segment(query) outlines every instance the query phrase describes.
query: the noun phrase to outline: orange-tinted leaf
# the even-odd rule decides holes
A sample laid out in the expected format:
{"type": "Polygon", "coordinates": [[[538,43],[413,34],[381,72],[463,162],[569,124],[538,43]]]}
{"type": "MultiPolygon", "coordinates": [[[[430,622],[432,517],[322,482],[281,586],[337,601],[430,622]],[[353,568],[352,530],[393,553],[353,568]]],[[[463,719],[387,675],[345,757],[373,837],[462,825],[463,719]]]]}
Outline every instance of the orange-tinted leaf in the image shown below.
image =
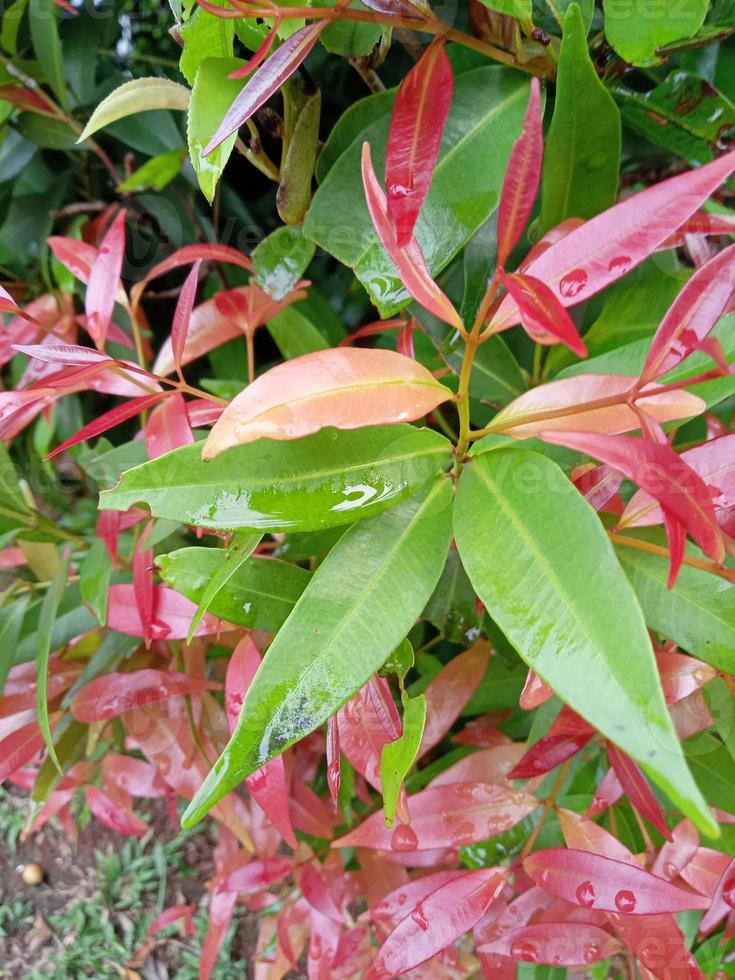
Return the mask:
{"type": "Polygon", "coordinates": [[[171,344],[176,370],[181,379],[182,360],[188,334],[196,292],[201,263],[201,259],[197,259],[187,277],[180,291],[174,314],[171,335],[171,344]]]}
{"type": "Polygon", "coordinates": [[[539,79],[533,78],[522,132],[514,146],[507,165],[498,213],[498,251],[497,261],[502,268],[521,235],[529,219],[538,190],[543,157],[543,133],[539,79]]]}
{"type": "Polygon", "coordinates": [[[534,671],[529,669],[523,689],[519,698],[519,706],[526,711],[534,710],[554,696],[554,692],[534,671]]]}
{"type": "Polygon", "coordinates": [[[393,107],[387,146],[385,180],[387,192],[387,212],[395,228],[398,247],[404,247],[411,241],[415,224],[429,188],[451,102],[454,82],[451,64],[445,53],[443,40],[437,40],[430,45],[401,83],[393,107]]]}
{"type": "Polygon", "coordinates": [[[669,880],[677,878],[696,854],[699,844],[699,835],[696,829],[690,821],[685,819],[678,824],[671,832],[671,840],[664,843],[659,852],[651,869],[652,873],[669,880]]]}
{"type": "Polygon", "coordinates": [[[656,649],[655,654],[661,680],[661,684],[667,704],[673,704],[682,700],[701,688],[716,675],[717,671],[709,665],[690,656],[674,651],[666,649],[656,649]]]}
{"type": "Polygon", "coordinates": [[[507,742],[508,743],[485,748],[466,756],[434,778],[431,783],[432,787],[454,783],[482,781],[494,783],[502,783],[508,780],[510,772],[524,754],[524,747],[522,743],[507,742]]]}
{"type": "Polygon", "coordinates": [[[153,459],[177,448],[194,442],[194,437],[188,416],[186,404],[182,395],[177,391],[154,408],[145,429],[146,445],[149,457],[153,459]]]}
{"type": "Polygon", "coordinates": [[[286,361],[260,376],[231,402],[211,431],[204,445],[202,457],[210,460],[227,448],[266,437],[273,439],[293,439],[313,433],[326,426],[347,429],[370,425],[410,421],[420,418],[453,395],[420,364],[393,351],[355,348],[341,348],[319,351],[286,361]]]}

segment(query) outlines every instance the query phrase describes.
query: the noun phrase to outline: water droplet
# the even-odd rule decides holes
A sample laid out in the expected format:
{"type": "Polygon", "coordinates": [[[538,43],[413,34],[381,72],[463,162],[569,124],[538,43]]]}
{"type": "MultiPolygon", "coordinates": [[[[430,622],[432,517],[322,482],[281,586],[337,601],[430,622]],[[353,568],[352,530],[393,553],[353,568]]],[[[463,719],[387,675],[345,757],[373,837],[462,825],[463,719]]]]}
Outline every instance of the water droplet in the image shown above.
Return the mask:
{"type": "Polygon", "coordinates": [[[155,753],[152,760],[158,770],[164,776],[170,772],[171,766],[170,758],[163,753],[155,753]]]}
{"type": "Polygon", "coordinates": [[[586,963],[594,963],[600,959],[600,948],[597,944],[588,943],[583,945],[583,958],[586,963]]]}
{"type": "Polygon", "coordinates": [[[629,890],[620,890],[615,896],[614,902],[616,907],[620,912],[627,913],[631,913],[635,910],[637,901],[633,892],[629,890]]]}
{"type": "Polygon", "coordinates": [[[725,880],[723,884],[723,890],[722,895],[723,899],[728,906],[735,909],[735,872],[732,872],[725,880]]]}
{"type": "Polygon", "coordinates": [[[407,895],[405,893],[401,893],[398,897],[398,904],[402,906],[403,905],[404,905],[407,899],[407,895]]]}
{"type": "Polygon", "coordinates": [[[577,902],[585,908],[591,908],[595,905],[596,895],[595,890],[591,881],[588,880],[581,883],[577,888],[575,894],[577,902]]]}
{"type": "Polygon", "coordinates": [[[321,958],[322,948],[321,938],[318,933],[312,932],[309,950],[310,958],[317,959],[321,958]]]}
{"type": "Polygon", "coordinates": [[[391,842],[391,848],[396,851],[412,851],[417,849],[418,845],[418,839],[416,834],[410,826],[400,824],[395,829],[392,835],[391,842]]]}
{"type": "Polygon", "coordinates": [[[567,297],[575,297],[583,290],[587,283],[588,279],[587,273],[581,269],[574,269],[562,278],[559,283],[559,290],[562,296],[567,297]]]}
{"type": "Polygon", "coordinates": [[[512,942],[510,953],[513,959],[528,962],[535,962],[538,955],[538,948],[536,944],[532,942],[523,940],[512,942]]]}
{"type": "Polygon", "coordinates": [[[610,260],[608,267],[608,271],[621,275],[627,271],[631,264],[631,258],[626,255],[618,256],[610,260]]]}
{"type": "Polygon", "coordinates": [[[672,862],[665,862],[663,866],[663,870],[664,876],[668,879],[672,879],[678,876],[679,871],[677,866],[672,862]]]}
{"type": "Polygon", "coordinates": [[[424,931],[428,930],[429,924],[424,913],[423,905],[418,904],[410,914],[414,922],[424,931]]]}

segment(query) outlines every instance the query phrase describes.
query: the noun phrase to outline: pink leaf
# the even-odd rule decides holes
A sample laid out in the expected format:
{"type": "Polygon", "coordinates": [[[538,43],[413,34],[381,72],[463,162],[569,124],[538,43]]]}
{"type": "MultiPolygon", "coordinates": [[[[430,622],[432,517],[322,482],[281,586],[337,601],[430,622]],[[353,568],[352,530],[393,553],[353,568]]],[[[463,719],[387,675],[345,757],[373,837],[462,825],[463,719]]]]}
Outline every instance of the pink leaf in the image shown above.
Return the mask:
{"type": "Polygon", "coordinates": [[[231,871],[224,877],[220,886],[223,891],[229,891],[241,894],[247,894],[263,890],[269,885],[284,878],[293,872],[294,864],[292,859],[278,856],[251,861],[231,871]]]}
{"type": "Polygon", "coordinates": [[[429,189],[451,103],[454,81],[452,67],[445,53],[443,41],[439,40],[429,45],[420,59],[402,81],[393,106],[387,145],[385,180],[387,191],[387,212],[395,227],[398,247],[404,247],[410,243],[418,216],[429,189]]]}
{"type": "Polygon", "coordinates": [[[531,82],[530,94],[521,135],[515,143],[507,165],[498,213],[498,253],[497,260],[500,267],[504,267],[509,256],[519,239],[529,219],[538,190],[543,156],[543,133],[539,80],[535,78],[531,82]]]}
{"type": "Polygon", "coordinates": [[[125,228],[126,210],[121,208],[105,235],[96,254],[90,270],[85,299],[85,311],[87,319],[87,327],[98,348],[103,350],[110,323],[121,273],[125,250],[125,228]]]}
{"type": "Polygon", "coordinates": [[[311,906],[336,923],[343,924],[345,920],[344,916],[338,908],[326,882],[312,861],[303,868],[299,882],[302,893],[311,906]]]}
{"type": "Polygon", "coordinates": [[[321,20],[300,29],[287,38],[248,81],[228,109],[220,125],[204,150],[204,155],[209,154],[253,115],[288,79],[305,59],[316,43],[321,33],[327,25],[327,21],[321,20]]]}
{"type": "Polygon", "coordinates": [[[556,967],[573,966],[583,966],[603,960],[620,952],[622,946],[610,933],[595,925],[579,922],[560,922],[527,925],[507,933],[503,936],[479,947],[480,952],[511,957],[514,961],[551,965],[556,967]]]}
{"type": "Polygon", "coordinates": [[[143,636],[147,650],[152,640],[152,627],[155,609],[155,596],[153,580],[153,551],[144,547],[145,541],[153,526],[153,522],[149,521],[136,542],[132,564],[134,593],[143,628],[143,636]]]}
{"type": "Polygon", "coordinates": [[[651,343],[640,381],[641,386],[669,371],[700,346],[722,315],[735,288],[735,245],[731,245],[697,270],[683,287],[662,321],[651,343]]]}
{"type": "Polygon", "coordinates": [[[446,882],[417,904],[398,924],[386,940],[374,960],[366,977],[382,980],[404,973],[420,965],[440,951],[451,945],[476,924],[502,890],[509,874],[509,868],[488,868],[468,872],[446,882]]]}
{"type": "Polygon", "coordinates": [[[502,282],[519,307],[522,325],[531,338],[538,343],[549,345],[560,341],[581,357],[587,357],[587,348],[578,333],[574,323],[551,289],[540,280],[524,273],[502,275],[502,282]]]}
{"type": "Polygon", "coordinates": [[[11,775],[34,758],[44,746],[44,738],[37,721],[33,720],[21,726],[0,741],[0,783],[2,783],[11,775]]]}
{"type": "Polygon", "coordinates": [[[731,859],[724,869],[717,885],[709,907],[699,924],[699,934],[705,935],[713,930],[735,907],[735,859],[731,859]]]}
{"type": "Polygon", "coordinates": [[[432,787],[454,783],[484,781],[494,783],[502,783],[507,781],[512,770],[524,753],[523,743],[509,743],[485,748],[466,756],[462,759],[442,772],[431,781],[432,787]]]}
{"type": "MultiPolygon", "coordinates": [[[[154,586],[156,611],[152,633],[154,639],[180,640],[187,637],[189,626],[196,611],[196,605],[175,591],[164,586],[154,586]]],[[[134,636],[143,637],[143,627],[132,584],[115,584],[110,586],[109,595],[108,628],[134,636]]],[[[209,615],[205,615],[197,628],[196,635],[201,636],[219,632],[225,624],[209,615]]]]}
{"type": "Polygon", "coordinates": [[[90,723],[116,717],[134,708],[173,697],[195,694],[218,688],[218,684],[180,673],[146,668],[125,673],[113,672],[103,675],[85,685],[74,698],[71,705],[72,714],[79,721],[90,723]]]}
{"type": "Polygon", "coordinates": [[[609,466],[603,465],[584,464],[571,472],[572,479],[576,487],[595,510],[600,511],[604,509],[610,512],[621,513],[623,506],[621,500],[613,501],[623,481],[622,476],[609,466]]]}
{"type": "Polygon", "coordinates": [[[667,841],[671,841],[671,834],[667,825],[664,814],[657,800],[639,766],[628,756],[620,750],[612,743],[607,742],[607,749],[608,758],[632,806],[660,832],[667,841]]]}
{"type": "Polygon", "coordinates": [[[361,825],[333,843],[334,847],[368,847],[386,851],[407,852],[447,847],[458,847],[495,836],[515,825],[539,805],[537,799],[522,791],[483,782],[468,782],[429,787],[408,799],[410,824],[397,823],[391,828],[386,827],[382,812],[373,813],[361,825]]]}
{"type": "Polygon", "coordinates": [[[129,836],[142,837],[148,829],[148,825],[137,816],[129,805],[125,805],[124,794],[120,794],[122,799],[115,800],[94,786],[90,785],[85,788],[85,799],[93,816],[106,826],[115,831],[129,836]]]}
{"type": "MultiPolygon", "coordinates": [[[[524,270],[550,287],[564,307],[570,306],[587,299],[624,275],[654,252],[658,246],[691,216],[735,169],[735,152],[731,152],[704,166],[666,180],[624,200],[573,230],[527,265],[524,270]]],[[[521,320],[517,302],[510,296],[505,299],[493,321],[493,332],[506,329],[521,320]]]]}
{"type": "Polygon", "coordinates": [[[426,688],[427,710],[425,727],[418,755],[419,758],[439,742],[447,734],[485,675],[489,659],[488,644],[481,642],[453,658],[432,680],[426,688]]]}
{"type": "Polygon", "coordinates": [[[652,873],[669,880],[673,880],[680,875],[683,869],[696,854],[699,843],[699,834],[691,822],[685,819],[680,822],[671,832],[671,840],[664,843],[659,852],[651,869],[652,873]]]}
{"type": "Polygon", "coordinates": [[[534,671],[529,669],[523,689],[519,698],[519,705],[523,710],[528,711],[534,710],[554,696],[554,692],[534,671]]]}
{"type": "Polygon", "coordinates": [[[131,300],[134,307],[138,305],[145,289],[150,281],[184,265],[192,263],[198,260],[220,262],[234,265],[252,272],[252,263],[249,258],[236,249],[226,245],[215,243],[198,243],[183,246],[151,268],[142,280],[135,284],[131,290],[131,300]]]}
{"type": "Polygon", "coordinates": [[[707,907],[707,900],[696,894],[687,892],[633,865],[584,851],[561,848],[552,848],[534,853],[523,861],[523,867],[527,874],[550,894],[577,905],[617,913],[644,915],[666,912],[676,912],[707,907]]]}
{"type": "Polygon", "coordinates": [[[391,740],[376,710],[366,685],[340,709],[336,717],[339,734],[340,749],[353,767],[377,790],[381,792],[380,766],[382,749],[391,740]]]}
{"type": "Polygon", "coordinates": [[[725,549],[708,488],[695,471],[667,445],[660,445],[634,437],[573,432],[546,432],[539,433],[543,440],[587,454],[608,464],[649,492],[679,520],[684,524],[688,532],[708,556],[719,562],[724,559],[725,549]]]}
{"type": "Polygon", "coordinates": [[[117,425],[141,413],[159,402],[170,394],[169,392],[154,392],[154,393],[131,399],[124,404],[116,407],[105,413],[83,427],[48,454],[45,458],[50,459],[74,445],[100,435],[117,425]]]}
{"type": "Polygon", "coordinates": [[[158,798],[165,797],[168,791],[166,786],[161,779],[156,768],[147,761],[129,756],[116,753],[112,753],[105,756],[102,763],[103,775],[103,786],[113,785],[131,796],[146,798],[158,798]]]}
{"type": "Polygon", "coordinates": [[[194,438],[187,411],[187,407],[183,397],[179,392],[176,392],[154,408],[145,429],[146,445],[149,457],[153,459],[182,446],[194,443],[194,438]]]}
{"type": "Polygon", "coordinates": [[[153,920],[149,926],[146,935],[150,938],[179,920],[183,920],[182,925],[182,935],[196,935],[197,931],[194,922],[195,905],[176,905],[171,906],[160,913],[153,920]]]}
{"type": "Polygon", "coordinates": [[[373,225],[385,250],[397,267],[404,286],[415,300],[440,319],[459,330],[464,328],[457,312],[451,302],[430,276],[421,249],[413,236],[405,247],[399,246],[395,228],[388,214],[388,207],[385,195],[377,180],[372,166],[370,145],[366,141],[362,148],[362,179],[368,208],[373,225]]]}
{"type": "Polygon", "coordinates": [[[410,881],[393,890],[376,904],[370,908],[369,913],[371,919],[377,925],[387,924],[390,930],[407,915],[406,909],[419,904],[440,887],[464,875],[466,871],[453,869],[435,872],[410,881]]]}
{"type": "Polygon", "coordinates": [[[197,259],[189,273],[180,291],[174,314],[171,336],[172,350],[177,373],[182,381],[183,377],[181,372],[183,355],[190,324],[202,259],[197,259]]]}

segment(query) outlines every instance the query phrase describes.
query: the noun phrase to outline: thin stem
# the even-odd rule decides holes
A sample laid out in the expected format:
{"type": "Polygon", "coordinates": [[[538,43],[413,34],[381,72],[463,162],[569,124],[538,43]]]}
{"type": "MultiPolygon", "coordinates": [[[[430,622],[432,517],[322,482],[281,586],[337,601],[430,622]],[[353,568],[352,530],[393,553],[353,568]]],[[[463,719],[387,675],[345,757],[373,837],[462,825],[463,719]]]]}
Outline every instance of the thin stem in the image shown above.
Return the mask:
{"type": "MultiPolygon", "coordinates": [[[[666,559],[670,559],[670,551],[666,548],[644,540],[625,536],[612,531],[608,531],[609,539],[615,544],[656,555],[666,559]]],[[[685,555],[683,559],[683,564],[704,571],[722,578],[730,582],[735,582],[735,569],[726,568],[711,560],[699,559],[691,556],[685,555]]]]}
{"type": "Polygon", "coordinates": [[[531,851],[546,819],[555,806],[557,797],[561,791],[562,787],[570,766],[573,760],[569,758],[561,767],[550,792],[545,801],[543,812],[536,826],[529,836],[518,859],[518,863],[521,863],[528,855],[531,851]]]}

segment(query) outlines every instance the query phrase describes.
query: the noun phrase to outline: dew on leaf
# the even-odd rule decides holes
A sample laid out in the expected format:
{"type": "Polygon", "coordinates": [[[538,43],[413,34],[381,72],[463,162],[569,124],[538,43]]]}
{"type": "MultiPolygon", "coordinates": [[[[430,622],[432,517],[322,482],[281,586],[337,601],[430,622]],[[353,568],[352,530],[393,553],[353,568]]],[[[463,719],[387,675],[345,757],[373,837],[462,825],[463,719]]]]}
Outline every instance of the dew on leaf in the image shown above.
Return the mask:
{"type": "Polygon", "coordinates": [[[636,897],[632,891],[623,889],[619,891],[615,896],[614,901],[616,907],[620,912],[627,913],[631,913],[635,910],[637,902],[636,897]]]}
{"type": "Polygon", "coordinates": [[[400,823],[395,829],[391,838],[391,848],[396,851],[412,851],[417,849],[418,845],[418,839],[414,830],[409,826],[400,823]]]}
{"type": "Polygon", "coordinates": [[[596,896],[595,890],[592,882],[588,880],[581,883],[577,888],[575,892],[575,896],[578,903],[585,908],[590,908],[594,907],[596,896]]]}
{"type": "Polygon", "coordinates": [[[563,297],[576,297],[585,287],[588,280],[588,275],[583,269],[574,269],[561,278],[559,285],[559,291],[563,297]]]}

